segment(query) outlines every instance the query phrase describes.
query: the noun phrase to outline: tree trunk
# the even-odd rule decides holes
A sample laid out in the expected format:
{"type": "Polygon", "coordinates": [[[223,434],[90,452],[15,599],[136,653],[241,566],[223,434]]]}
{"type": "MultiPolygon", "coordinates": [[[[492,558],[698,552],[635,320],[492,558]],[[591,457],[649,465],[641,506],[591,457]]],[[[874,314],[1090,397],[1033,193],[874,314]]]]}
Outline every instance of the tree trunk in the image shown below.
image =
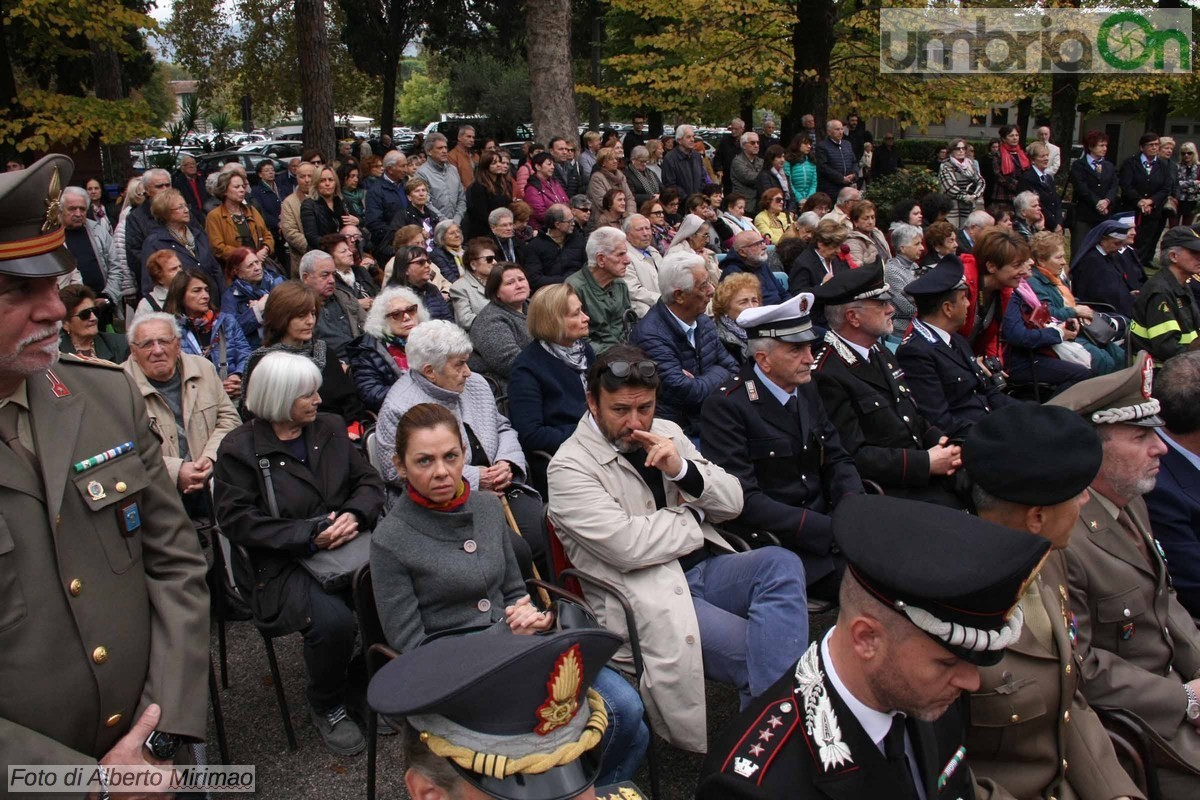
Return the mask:
{"type": "MultiPolygon", "coordinates": [[[[122,82],[122,71],[120,59],[113,48],[99,45],[93,41],[91,45],[91,60],[93,68],[94,91],[97,98],[110,101],[124,100],[125,94],[122,82]]],[[[105,183],[119,183],[123,177],[132,173],[132,161],[128,143],[120,143],[104,146],[108,156],[103,161],[105,183]]]]}
{"type": "Polygon", "coordinates": [[[1032,109],[1032,97],[1026,96],[1018,101],[1017,108],[1017,117],[1015,123],[1019,132],[1023,143],[1028,132],[1028,128],[1032,109]]]}
{"type": "MultiPolygon", "coordinates": [[[[602,42],[604,34],[604,18],[602,10],[597,2],[592,2],[591,7],[591,13],[593,14],[592,37],[590,48],[590,62],[589,69],[591,82],[594,87],[599,87],[601,83],[601,68],[602,42]]],[[[589,101],[589,128],[593,130],[599,130],[601,121],[601,109],[599,100],[593,96],[589,101]]]]}
{"type": "Polygon", "coordinates": [[[739,116],[745,122],[747,130],[754,130],[754,116],[755,98],[753,94],[750,90],[744,90],[739,97],[739,116]]]}
{"type": "MultiPolygon", "coordinates": [[[[1074,135],[1079,85],[1079,78],[1077,74],[1057,73],[1052,76],[1052,87],[1051,106],[1049,126],[1051,130],[1051,141],[1058,144],[1063,150],[1065,157],[1069,158],[1070,149],[1075,140],[1074,135]]],[[[1067,165],[1065,162],[1059,174],[1065,174],[1067,165]]]]}
{"type": "MultiPolygon", "coordinates": [[[[6,0],[0,0],[0,116],[6,116],[17,119],[26,118],[17,94],[17,89],[10,55],[11,51],[7,39],[7,34],[3,20],[8,19],[6,0]]],[[[28,129],[27,124],[23,131],[15,137],[13,144],[0,142],[0,156],[5,158],[16,157],[15,144],[24,138],[28,129]]]]}
{"type": "Polygon", "coordinates": [[[647,139],[656,138],[661,138],[664,126],[664,113],[660,110],[650,110],[647,115],[647,139]]]}
{"type": "Polygon", "coordinates": [[[398,79],[398,73],[401,57],[401,49],[398,45],[393,47],[389,47],[383,76],[383,93],[380,117],[380,131],[391,136],[395,125],[396,101],[396,94],[398,79]]]}
{"type": "Polygon", "coordinates": [[[791,33],[793,56],[791,104],[782,126],[787,134],[801,130],[801,118],[806,114],[813,113],[818,131],[822,131],[828,115],[830,63],[834,42],[834,27],[836,19],[836,10],[832,0],[796,0],[795,7],[796,20],[791,33]],[[809,78],[803,74],[808,70],[815,70],[815,77],[809,78]]]}
{"type": "Polygon", "coordinates": [[[324,0],[294,0],[294,11],[299,62],[299,76],[303,118],[303,141],[306,147],[319,149],[326,163],[331,162],[336,153],[334,121],[333,83],[329,58],[327,27],[324,0]]]}
{"type": "MultiPolygon", "coordinates": [[[[1150,96],[1147,103],[1146,120],[1146,131],[1162,134],[1166,133],[1168,115],[1171,96],[1167,93],[1158,93],[1150,96]]],[[[1178,9],[1182,7],[1180,0],[1158,0],[1157,7],[1161,9],[1178,9]]]]}
{"type": "Polygon", "coordinates": [[[578,126],[571,64],[570,38],[571,0],[531,0],[526,4],[527,30],[534,32],[527,44],[533,128],[537,140],[546,144],[553,136],[563,136],[573,143],[578,139],[578,126]]]}

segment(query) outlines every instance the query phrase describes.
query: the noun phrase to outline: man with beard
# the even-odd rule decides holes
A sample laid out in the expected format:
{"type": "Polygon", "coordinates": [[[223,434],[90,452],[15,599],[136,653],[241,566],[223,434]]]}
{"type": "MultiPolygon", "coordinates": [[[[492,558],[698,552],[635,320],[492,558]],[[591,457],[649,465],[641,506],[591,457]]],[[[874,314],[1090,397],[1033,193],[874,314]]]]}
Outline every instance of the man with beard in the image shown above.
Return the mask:
{"type": "MultiPolygon", "coordinates": [[[[738,686],[743,707],[769,687],[800,657],[807,644],[808,617],[803,566],[796,554],[773,546],[736,554],[714,525],[734,518],[742,511],[743,495],[739,481],[701,455],[677,424],[656,417],[656,394],[661,381],[658,365],[639,348],[619,343],[601,354],[587,373],[588,412],[548,465],[549,514],[568,557],[577,568],[614,584],[633,607],[645,668],[640,687],[653,729],[675,746],[699,753],[706,750],[705,677],[738,686]]],[[[602,626],[624,636],[627,621],[612,598],[586,590],[602,626]]],[[[626,668],[632,661],[628,645],[616,654],[616,662],[626,668]]]]}
{"type": "Polygon", "coordinates": [[[1024,622],[1016,603],[1046,557],[1051,542],[934,505],[888,497],[859,495],[846,498],[833,513],[834,536],[849,563],[841,590],[837,625],[727,728],[705,764],[697,795],[700,800],[806,800],[810,798],[886,798],[896,800],[974,797],[975,784],[965,756],[965,703],[960,694],[979,688],[979,668],[997,663],[1006,647],[1019,638],[1024,622]]]}
{"type": "Polygon", "coordinates": [[[1103,442],[1103,460],[1066,551],[1071,609],[1075,617],[1084,695],[1095,709],[1123,709],[1139,718],[1152,743],[1162,796],[1170,800],[1200,797],[1200,633],[1171,586],[1164,560],[1151,528],[1144,498],[1154,487],[1161,457],[1168,449],[1154,429],[1162,424],[1159,401],[1152,397],[1153,365],[1147,353],[1141,353],[1134,367],[1078,383],[1049,402],[1076,412],[1093,425],[1103,442]]]}
{"type": "MultiPolygon", "coordinates": [[[[163,461],[161,445],[151,430],[142,396],[118,366],[58,354],[58,332],[65,313],[55,278],[76,268],[64,242],[57,195],[74,167],[64,155],[49,155],[24,171],[0,176],[0,484],[0,687],[0,774],[14,764],[125,765],[132,768],[167,764],[190,753],[180,745],[205,738],[209,620],[204,557],[163,461]]],[[[108,797],[106,786],[80,787],[73,796],[108,797]]],[[[122,797],[149,797],[135,791],[122,797]]]]}

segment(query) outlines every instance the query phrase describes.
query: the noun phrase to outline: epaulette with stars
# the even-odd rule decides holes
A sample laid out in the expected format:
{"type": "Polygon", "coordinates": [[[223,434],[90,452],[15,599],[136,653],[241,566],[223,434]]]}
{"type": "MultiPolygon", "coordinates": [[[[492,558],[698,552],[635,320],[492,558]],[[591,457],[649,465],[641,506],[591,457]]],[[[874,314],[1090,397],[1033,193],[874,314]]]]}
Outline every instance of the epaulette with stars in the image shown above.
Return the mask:
{"type": "Polygon", "coordinates": [[[759,786],[775,758],[799,726],[800,718],[799,702],[789,693],[766,705],[756,720],[749,726],[730,752],[722,766],[722,772],[731,772],[759,786]]]}

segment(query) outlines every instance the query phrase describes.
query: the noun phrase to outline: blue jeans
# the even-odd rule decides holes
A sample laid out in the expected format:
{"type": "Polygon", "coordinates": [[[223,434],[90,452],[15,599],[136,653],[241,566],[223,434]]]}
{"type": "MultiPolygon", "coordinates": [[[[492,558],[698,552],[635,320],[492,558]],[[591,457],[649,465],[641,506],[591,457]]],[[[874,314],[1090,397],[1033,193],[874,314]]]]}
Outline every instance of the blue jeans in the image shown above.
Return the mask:
{"type": "Polygon", "coordinates": [[[648,746],[650,734],[644,720],[644,708],[638,690],[621,675],[610,667],[604,667],[597,676],[592,686],[603,699],[609,716],[609,725],[600,742],[601,764],[596,786],[605,786],[632,779],[643,760],[648,746]]]}
{"type": "Polygon", "coordinates": [[[739,689],[742,708],[767,689],[796,664],[808,645],[808,616],[805,574],[801,560],[794,552],[778,547],[765,547],[756,550],[710,557],[685,573],[699,625],[705,672],[709,678],[734,685],[739,689]]]}

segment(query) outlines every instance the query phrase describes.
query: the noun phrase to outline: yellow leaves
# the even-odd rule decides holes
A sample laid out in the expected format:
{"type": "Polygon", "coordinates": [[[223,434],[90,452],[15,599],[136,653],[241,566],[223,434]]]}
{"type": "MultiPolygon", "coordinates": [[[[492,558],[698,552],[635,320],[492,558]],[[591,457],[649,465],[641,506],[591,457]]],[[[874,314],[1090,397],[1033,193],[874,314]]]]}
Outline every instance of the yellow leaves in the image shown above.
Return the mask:
{"type": "Polygon", "coordinates": [[[101,144],[117,144],[156,134],[154,126],[150,124],[150,108],[141,98],[116,101],[101,100],[94,97],[73,97],[40,90],[22,92],[20,99],[23,115],[17,119],[9,108],[0,113],[0,141],[13,143],[18,151],[46,150],[53,145],[70,145],[85,146],[95,136],[99,136],[101,144]]]}
{"type": "Polygon", "coordinates": [[[120,53],[132,55],[133,51],[122,38],[128,28],[157,30],[155,19],[123,6],[118,0],[12,0],[7,9],[7,16],[15,20],[21,20],[33,28],[67,38],[83,36],[91,41],[112,46],[120,53]]]}

